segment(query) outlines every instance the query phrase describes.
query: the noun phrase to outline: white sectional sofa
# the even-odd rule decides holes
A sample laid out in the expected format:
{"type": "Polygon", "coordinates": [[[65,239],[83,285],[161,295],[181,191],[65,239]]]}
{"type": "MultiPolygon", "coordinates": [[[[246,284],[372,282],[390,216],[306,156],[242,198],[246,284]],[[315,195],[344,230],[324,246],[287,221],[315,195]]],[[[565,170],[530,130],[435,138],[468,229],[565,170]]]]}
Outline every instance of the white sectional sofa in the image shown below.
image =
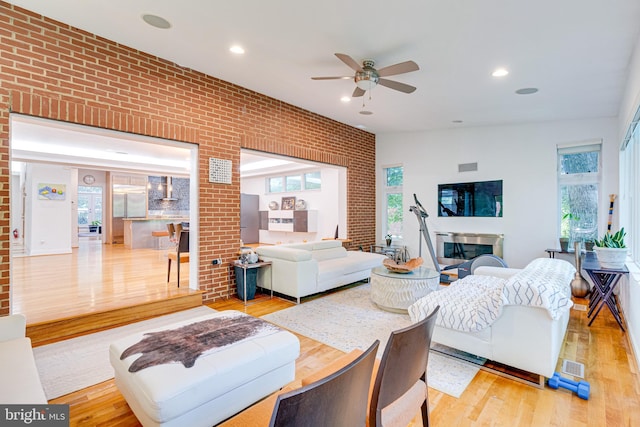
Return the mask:
{"type": "Polygon", "coordinates": [[[48,404],[43,390],[35,362],[31,345],[31,341],[26,335],[26,318],[20,314],[11,315],[0,318],[0,404],[48,404]]]}
{"type": "Polygon", "coordinates": [[[546,377],[551,377],[556,369],[557,362],[564,339],[572,305],[570,284],[575,272],[574,266],[564,260],[540,258],[533,261],[522,270],[493,267],[480,267],[471,275],[455,282],[446,288],[425,296],[409,307],[409,314],[413,322],[419,321],[440,304],[440,309],[432,341],[497,362],[546,377]]]}
{"type": "Polygon", "coordinates": [[[358,251],[347,251],[338,240],[325,240],[314,242],[276,245],[272,246],[261,246],[255,249],[261,260],[272,262],[271,273],[266,269],[260,269],[259,274],[262,283],[266,283],[266,287],[273,286],[273,291],[296,298],[297,303],[303,297],[335,288],[369,278],[372,268],[383,265],[384,255],[358,251]]]}

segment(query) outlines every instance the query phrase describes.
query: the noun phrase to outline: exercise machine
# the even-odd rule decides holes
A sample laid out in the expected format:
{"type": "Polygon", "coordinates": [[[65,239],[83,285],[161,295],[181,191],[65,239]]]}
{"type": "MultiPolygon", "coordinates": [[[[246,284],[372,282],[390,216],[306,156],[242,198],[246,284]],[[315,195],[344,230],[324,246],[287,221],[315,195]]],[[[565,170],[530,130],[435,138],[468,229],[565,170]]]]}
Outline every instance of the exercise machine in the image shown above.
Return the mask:
{"type": "MultiPolygon", "coordinates": [[[[426,243],[433,263],[434,268],[440,275],[442,283],[449,283],[451,280],[451,275],[443,274],[437,259],[428,230],[426,219],[429,216],[424,208],[417,198],[415,192],[414,195],[415,206],[410,206],[410,211],[414,213],[419,223],[420,232],[426,243]]],[[[459,264],[446,266],[443,270],[458,269],[458,278],[462,278],[473,273],[476,268],[480,266],[484,266],[507,267],[507,264],[501,258],[494,255],[484,254],[459,264]]],[[[422,257],[422,238],[419,241],[419,256],[422,257]]],[[[458,249],[463,253],[464,249],[462,246],[458,249]]]]}
{"type": "MultiPolygon", "coordinates": [[[[426,220],[429,216],[426,211],[417,198],[415,192],[413,195],[415,203],[415,206],[410,206],[410,211],[415,214],[420,226],[420,232],[426,243],[433,263],[434,269],[439,273],[441,273],[441,269],[438,262],[427,227],[426,220]]],[[[422,257],[422,239],[419,239],[419,256],[422,257]]]]}

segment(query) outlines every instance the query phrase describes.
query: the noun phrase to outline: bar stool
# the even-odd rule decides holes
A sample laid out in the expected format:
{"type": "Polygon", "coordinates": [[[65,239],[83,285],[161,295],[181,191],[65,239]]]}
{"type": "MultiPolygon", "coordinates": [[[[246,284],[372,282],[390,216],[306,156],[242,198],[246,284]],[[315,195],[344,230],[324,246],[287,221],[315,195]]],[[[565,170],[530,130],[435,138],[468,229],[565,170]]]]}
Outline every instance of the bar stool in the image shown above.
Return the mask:
{"type": "Polygon", "coordinates": [[[168,239],[166,239],[167,244],[163,245],[163,241],[165,241],[164,237],[169,237],[169,233],[168,231],[160,230],[155,230],[157,231],[152,231],[152,236],[155,240],[155,244],[154,248],[157,250],[167,249],[168,247],[168,239]]]}

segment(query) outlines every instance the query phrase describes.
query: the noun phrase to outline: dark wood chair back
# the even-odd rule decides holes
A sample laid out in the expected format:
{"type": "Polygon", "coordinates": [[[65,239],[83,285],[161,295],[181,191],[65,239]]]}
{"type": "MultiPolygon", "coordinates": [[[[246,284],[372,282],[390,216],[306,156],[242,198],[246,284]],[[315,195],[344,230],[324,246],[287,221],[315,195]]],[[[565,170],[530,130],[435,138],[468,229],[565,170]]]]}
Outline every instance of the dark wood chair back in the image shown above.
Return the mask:
{"type": "Polygon", "coordinates": [[[366,422],[369,388],[376,354],[379,344],[377,339],[370,348],[352,362],[334,373],[308,385],[278,396],[270,424],[271,427],[307,426],[312,427],[345,427],[364,426],[366,422]]]}
{"type": "Polygon", "coordinates": [[[167,223],[167,229],[169,233],[169,237],[170,241],[175,242],[176,240],[176,238],[175,227],[173,223],[167,223]]]}
{"type": "MultiPolygon", "coordinates": [[[[384,426],[381,414],[383,409],[396,401],[420,381],[424,381],[424,394],[425,398],[421,406],[422,417],[424,426],[429,426],[427,391],[427,383],[426,372],[431,341],[439,307],[421,321],[408,327],[391,333],[380,363],[373,389],[369,411],[369,426],[384,426]]],[[[417,406],[414,413],[409,413],[412,417],[419,412],[417,406]]]]}
{"type": "Polygon", "coordinates": [[[177,248],[178,257],[182,253],[188,253],[189,251],[189,231],[184,231],[184,230],[179,233],[179,238],[177,248]]]}

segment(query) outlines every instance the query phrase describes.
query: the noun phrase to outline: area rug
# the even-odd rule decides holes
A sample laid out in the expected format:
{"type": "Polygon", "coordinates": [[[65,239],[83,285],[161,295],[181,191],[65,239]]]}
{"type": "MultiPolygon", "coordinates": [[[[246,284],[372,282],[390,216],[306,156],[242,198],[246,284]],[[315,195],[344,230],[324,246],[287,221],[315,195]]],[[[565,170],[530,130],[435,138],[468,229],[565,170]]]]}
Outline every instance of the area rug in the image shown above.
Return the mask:
{"type": "Polygon", "coordinates": [[[116,328],[111,329],[34,348],[33,350],[41,381],[48,400],[79,390],[110,379],[114,377],[114,373],[109,361],[109,344],[114,341],[132,334],[166,326],[176,322],[187,320],[209,314],[216,311],[204,306],[182,311],[116,328]]]}
{"type": "MultiPolygon", "coordinates": [[[[377,356],[381,358],[389,336],[392,331],[409,326],[411,321],[408,315],[383,311],[370,301],[370,284],[364,284],[357,287],[333,293],[293,307],[263,316],[262,318],[290,330],[346,352],[357,348],[365,350],[377,339],[381,341],[377,356]]],[[[430,354],[427,375],[429,387],[458,398],[477,373],[479,368],[441,355],[432,351],[430,354]]]]}

